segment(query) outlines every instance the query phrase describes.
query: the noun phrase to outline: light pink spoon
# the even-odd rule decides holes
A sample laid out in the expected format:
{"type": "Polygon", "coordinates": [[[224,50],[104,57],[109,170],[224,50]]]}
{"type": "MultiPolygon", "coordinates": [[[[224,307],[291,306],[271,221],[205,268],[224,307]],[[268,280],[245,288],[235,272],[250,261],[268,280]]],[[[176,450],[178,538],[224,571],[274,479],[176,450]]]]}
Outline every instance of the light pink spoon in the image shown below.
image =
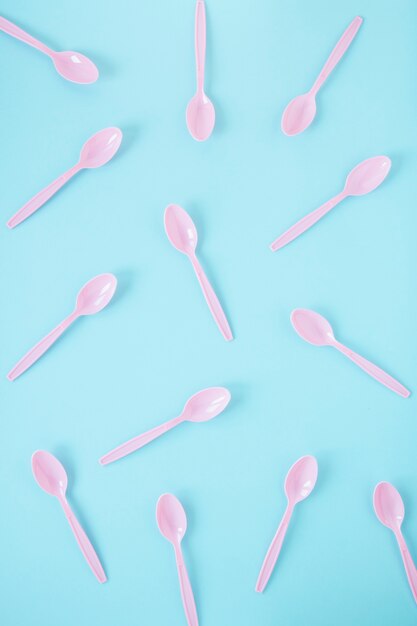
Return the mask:
{"type": "Polygon", "coordinates": [[[190,133],[195,140],[200,141],[204,141],[209,138],[213,130],[215,123],[215,110],[211,101],[206,95],[204,91],[205,55],[206,43],[206,26],[205,5],[203,0],[197,0],[196,6],[195,23],[195,49],[196,59],[197,89],[195,94],[187,106],[186,115],[187,126],[190,133]]]}
{"type": "Polygon", "coordinates": [[[88,139],[82,148],[78,163],[37,194],[20,209],[7,223],[8,228],[13,228],[29,217],[33,213],[42,206],[66,183],[77,173],[83,169],[91,169],[100,167],[108,162],[115,155],[119,148],[122,140],[122,132],[119,128],[113,127],[109,127],[100,131],[88,139]]]}
{"type": "Polygon", "coordinates": [[[60,503],[81,550],[86,560],[97,579],[100,583],[104,583],[107,579],[105,573],[97,555],[85,532],[72,511],[66,499],[67,479],[67,475],[63,466],[53,455],[45,451],[37,450],[32,457],[32,469],[34,477],[40,487],[49,494],[56,497],[60,503]]]}
{"type": "Polygon", "coordinates": [[[58,73],[67,80],[77,83],[86,84],[92,83],[96,81],[99,75],[98,69],[90,59],[83,55],[77,52],[71,51],[56,52],[51,49],[8,20],[0,16],[0,29],[8,34],[41,51],[51,58],[58,73]]]}
{"type": "Polygon", "coordinates": [[[181,423],[186,421],[195,422],[200,422],[207,421],[215,417],[223,411],[227,406],[230,400],[231,396],[230,392],[224,387],[211,387],[198,392],[187,401],[181,414],[177,417],[145,433],[135,437],[114,449],[102,457],[99,461],[102,465],[106,465],[123,457],[142,447],[181,423]]]}
{"type": "Polygon", "coordinates": [[[318,472],[317,462],[315,457],[309,455],[300,458],[294,463],[288,472],[285,481],[285,491],[288,502],[287,507],[281,522],[268,550],[258,577],[255,589],[258,592],[263,592],[268,582],[277,561],[286,533],[295,505],[309,496],[313,489],[316,483],[318,472]]]}
{"type": "Polygon", "coordinates": [[[375,487],[373,500],[375,512],[380,522],[393,531],[398,543],[406,572],[411,590],[417,603],[417,571],[412,559],[401,531],[401,527],[404,517],[404,505],[401,496],[394,486],[387,482],[381,482],[375,487]]]}
{"type": "Polygon", "coordinates": [[[295,309],[291,315],[291,321],[294,328],[301,338],[310,343],[317,346],[330,346],[335,348],[351,360],[368,374],[394,392],[405,398],[409,396],[410,392],[400,383],[384,371],[375,365],[337,341],[334,336],[332,328],[328,321],[323,317],[314,311],[306,309],[295,309]]]}
{"type": "Polygon", "coordinates": [[[312,226],[327,213],[343,200],[349,196],[358,196],[367,194],[374,190],[384,181],[390,170],[391,166],[391,160],[386,156],[376,156],[363,161],[356,166],[348,175],[346,181],[343,191],[315,210],[300,220],[275,240],[270,246],[271,250],[275,251],[283,247],[303,233],[312,226]]]}
{"type": "Polygon", "coordinates": [[[345,31],[335,47],[310,91],[295,98],[288,104],[283,114],[281,124],[282,130],[285,134],[290,136],[298,134],[304,131],[312,122],[316,114],[316,97],[317,93],[327,78],[336,66],[347,50],[358,31],[362,23],[363,19],[357,15],[345,31]]]}
{"type": "Polygon", "coordinates": [[[52,345],[63,333],[78,317],[97,313],[103,309],[110,301],[115,293],[117,282],[116,277],[111,274],[101,274],[92,279],[82,287],[78,295],[75,310],[60,324],[45,337],[24,356],[7,375],[8,380],[13,381],[35,363],[52,345]]]}
{"type": "Polygon", "coordinates": [[[172,543],[174,549],[178,573],[183,604],[188,626],[198,626],[198,618],[192,589],[184,561],[181,548],[181,542],[186,532],[187,526],[187,521],[185,512],[179,500],[172,494],[167,493],[160,496],[157,503],[156,512],[156,518],[159,529],[161,533],[168,541],[172,543]]]}
{"type": "Polygon", "coordinates": [[[172,245],[179,251],[188,256],[195,271],[197,277],[210,310],[224,338],[228,341],[233,339],[232,333],[226,317],[218,299],[203,270],[196,256],[195,250],[196,250],[198,238],[196,228],[191,218],[185,210],[178,205],[172,204],[166,208],[164,219],[166,233],[172,245]]]}

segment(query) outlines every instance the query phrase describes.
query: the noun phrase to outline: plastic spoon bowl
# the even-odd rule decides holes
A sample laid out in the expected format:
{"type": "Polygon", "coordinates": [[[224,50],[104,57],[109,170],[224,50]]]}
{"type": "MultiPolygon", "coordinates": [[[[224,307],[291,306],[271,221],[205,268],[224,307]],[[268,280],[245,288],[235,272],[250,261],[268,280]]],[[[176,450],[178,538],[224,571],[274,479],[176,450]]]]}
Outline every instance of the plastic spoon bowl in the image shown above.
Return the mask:
{"type": "Polygon", "coordinates": [[[195,25],[195,48],[196,60],[197,82],[197,91],[189,103],[186,110],[186,120],[188,129],[193,138],[198,141],[204,141],[209,138],[213,130],[215,123],[215,112],[214,105],[207,96],[204,91],[205,54],[206,42],[206,28],[205,5],[203,0],[197,0],[196,6],[195,25]]]}
{"type": "Polygon", "coordinates": [[[99,75],[98,69],[90,59],[80,53],[71,51],[56,52],[41,42],[30,35],[22,29],[3,17],[0,17],[0,29],[12,36],[37,49],[51,58],[58,73],[67,80],[77,83],[83,84],[87,84],[95,82],[99,75]]]}
{"type": "Polygon", "coordinates": [[[384,371],[351,350],[336,340],[330,323],[322,316],[312,310],[304,309],[295,309],[291,315],[291,321],[294,328],[301,338],[310,343],[316,346],[330,346],[335,348],[351,360],[368,374],[382,384],[403,397],[407,397],[411,394],[404,386],[384,371]]]}
{"type": "Polygon", "coordinates": [[[303,233],[343,200],[349,196],[360,196],[371,192],[375,189],[384,181],[390,170],[391,166],[391,160],[386,156],[376,156],[363,161],[352,170],[347,177],[343,191],[315,210],[300,220],[281,235],[270,246],[271,250],[275,251],[283,247],[303,233]]]}
{"type": "Polygon", "coordinates": [[[123,137],[122,132],[118,127],[108,127],[98,132],[86,141],[81,150],[79,162],[80,169],[91,169],[101,167],[113,158],[119,149],[123,137]]]}
{"type": "Polygon", "coordinates": [[[206,95],[205,93],[196,93],[187,106],[186,115],[187,125],[190,133],[195,140],[200,141],[204,141],[209,138],[214,128],[215,122],[215,112],[214,105],[206,95]]]}
{"type": "Polygon", "coordinates": [[[401,496],[394,486],[387,482],[381,482],[375,487],[374,494],[374,506],[376,514],[380,522],[387,527],[396,532],[400,529],[404,519],[405,511],[404,505],[401,496]]]}
{"type": "Polygon", "coordinates": [[[233,336],[228,321],[217,297],[204,272],[195,254],[198,238],[196,228],[191,218],[183,208],[175,204],[171,204],[166,208],[164,217],[166,233],[172,245],[179,251],[188,256],[193,267],[211,313],[217,324],[219,329],[226,341],[232,340],[233,336]]]}
{"type": "Polygon", "coordinates": [[[398,543],[409,582],[415,601],[417,602],[417,571],[412,559],[401,531],[401,527],[405,513],[403,501],[399,493],[394,486],[387,482],[381,482],[375,487],[373,500],[375,512],[380,522],[393,531],[398,543]]]}
{"type": "Polygon", "coordinates": [[[287,508],[281,522],[268,550],[259,574],[255,589],[258,592],[263,592],[268,582],[274,568],[280,552],[291,517],[295,505],[308,497],[314,488],[317,480],[318,472],[318,466],[315,457],[308,455],[297,460],[292,466],[288,472],[285,481],[285,493],[288,501],[287,508]]]}
{"type": "Polygon", "coordinates": [[[174,495],[166,493],[160,496],[157,504],[156,517],[158,526],[161,533],[166,539],[172,543],[181,543],[182,540],[186,532],[187,524],[186,514],[182,505],[174,495]]]}
{"type": "Polygon", "coordinates": [[[89,84],[94,82],[98,79],[99,73],[97,68],[93,62],[87,57],[77,52],[71,51],[60,51],[62,52],[51,51],[50,56],[58,73],[67,80],[82,84],[89,84]]]}
{"type": "Polygon", "coordinates": [[[203,390],[195,394],[187,401],[181,414],[177,417],[165,423],[122,444],[105,455],[99,460],[100,464],[106,465],[123,457],[142,447],[174,427],[185,421],[196,422],[202,422],[207,421],[215,417],[225,410],[231,398],[230,392],[225,387],[212,387],[203,390]]]}
{"type": "Polygon", "coordinates": [[[296,135],[304,131],[312,122],[316,114],[316,95],[323,84],[347,50],[354,38],[363,20],[357,15],[345,31],[333,50],[330,56],[313,86],[308,92],[297,97],[290,101],[283,113],[281,123],[282,131],[288,136],[296,135]]]}
{"type": "Polygon", "coordinates": [[[13,228],[29,217],[33,213],[42,206],[67,182],[77,173],[83,169],[92,169],[100,167],[108,162],[115,155],[119,148],[122,140],[122,131],[116,127],[109,127],[98,132],[87,140],[81,150],[79,162],[37,194],[20,209],[12,217],[7,223],[8,228],[13,228]]]}
{"type": "Polygon", "coordinates": [[[198,618],[193,593],[184,561],[181,549],[181,542],[185,534],[187,527],[187,521],[185,512],[179,500],[173,494],[162,494],[158,500],[156,510],[156,518],[158,527],[161,533],[173,546],[175,553],[181,592],[182,599],[187,622],[189,626],[198,626],[198,618]]]}
{"type": "Polygon", "coordinates": [[[52,331],[24,356],[8,374],[7,378],[12,381],[19,376],[38,360],[46,351],[78,317],[95,314],[102,310],[111,300],[115,292],[117,284],[117,278],[112,274],[103,274],[97,276],[89,281],[80,291],[77,297],[76,308],[67,318],[52,331]]]}
{"type": "Polygon", "coordinates": [[[67,479],[67,475],[64,468],[58,460],[51,453],[44,451],[36,451],[32,457],[32,469],[34,477],[39,486],[45,491],[58,499],[62,507],[80,548],[86,560],[94,574],[100,583],[105,583],[107,579],[101,564],[97,555],[87,536],[72,511],[66,499],[67,479]]]}

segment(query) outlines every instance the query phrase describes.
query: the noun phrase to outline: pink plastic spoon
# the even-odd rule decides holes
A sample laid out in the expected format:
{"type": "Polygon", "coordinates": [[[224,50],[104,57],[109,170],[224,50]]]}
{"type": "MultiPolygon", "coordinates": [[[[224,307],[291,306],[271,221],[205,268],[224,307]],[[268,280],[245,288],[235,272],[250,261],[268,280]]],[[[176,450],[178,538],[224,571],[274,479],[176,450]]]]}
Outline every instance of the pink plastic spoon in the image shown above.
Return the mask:
{"type": "Polygon", "coordinates": [[[206,26],[205,5],[203,0],[197,0],[196,6],[195,23],[195,46],[196,62],[197,84],[197,91],[187,106],[186,115],[187,126],[190,133],[195,140],[200,141],[204,141],[209,138],[213,130],[215,123],[215,110],[211,101],[206,95],[204,91],[205,55],[206,41],[206,26]]]}
{"type": "Polygon", "coordinates": [[[408,397],[411,393],[404,386],[384,371],[375,365],[337,341],[334,336],[332,328],[327,320],[316,312],[306,309],[295,309],[291,315],[291,321],[295,330],[301,338],[310,343],[317,346],[330,346],[335,348],[351,360],[368,374],[387,387],[404,398],[408,397]]]}
{"type": "Polygon", "coordinates": [[[183,604],[188,626],[198,626],[198,618],[192,589],[184,561],[181,548],[181,542],[186,532],[187,526],[187,521],[185,512],[179,500],[172,494],[167,493],[160,496],[157,503],[156,512],[156,518],[159,529],[161,533],[168,541],[172,543],[174,549],[178,573],[183,604]]]}
{"type": "Polygon", "coordinates": [[[186,421],[195,422],[200,422],[207,421],[215,417],[223,411],[227,406],[230,400],[231,396],[230,392],[224,387],[211,387],[198,392],[187,401],[181,414],[177,417],[145,433],[135,437],[114,449],[102,457],[99,461],[102,465],[106,465],[123,457],[142,447],[181,423],[186,421]]]}
{"type": "Polygon", "coordinates": [[[188,256],[194,269],[206,300],[210,310],[225,340],[229,341],[233,339],[232,333],[226,317],[218,299],[203,270],[195,254],[198,239],[196,227],[188,214],[184,209],[177,205],[171,204],[166,208],[164,219],[166,233],[172,245],[179,251],[188,256]]]}
{"type": "Polygon", "coordinates": [[[37,361],[78,317],[98,313],[109,303],[113,296],[116,288],[117,282],[116,277],[111,274],[101,274],[92,279],[82,287],[77,297],[76,308],[67,318],[45,337],[24,356],[7,375],[8,380],[13,381],[37,361]]]}
{"type": "Polygon", "coordinates": [[[298,134],[304,131],[312,122],[316,114],[316,97],[317,93],[327,78],[336,66],[347,50],[358,31],[362,23],[363,19],[357,15],[345,31],[335,47],[310,91],[295,98],[288,104],[283,114],[281,124],[282,130],[285,134],[290,136],[298,134]]]}
{"type": "Polygon", "coordinates": [[[381,482],[375,487],[373,500],[375,512],[380,522],[384,525],[392,530],[397,540],[412,593],[417,603],[417,571],[412,559],[401,531],[401,527],[404,517],[404,505],[401,496],[394,486],[387,482],[381,482]]]}
{"type": "Polygon", "coordinates": [[[100,167],[108,162],[115,155],[119,148],[122,140],[122,131],[118,128],[114,127],[110,127],[100,131],[88,139],[82,148],[78,163],[54,181],[28,201],[7,223],[8,228],[13,228],[29,217],[33,213],[42,206],[66,183],[77,173],[83,169],[91,169],[100,167]]]}
{"type": "Polygon", "coordinates": [[[391,166],[391,160],[386,156],[377,156],[368,159],[358,164],[348,175],[346,181],[343,191],[315,210],[300,220],[275,240],[270,246],[271,250],[275,251],[283,247],[303,233],[312,226],[327,213],[343,200],[349,196],[358,196],[367,194],[374,190],[384,181],[390,170],[391,166]]]}
{"type": "Polygon", "coordinates": [[[69,505],[66,499],[67,479],[67,475],[63,466],[53,455],[45,451],[37,450],[32,457],[32,469],[34,477],[40,487],[50,495],[57,497],[62,507],[80,548],[86,560],[97,579],[100,583],[104,583],[107,579],[102,566],[96,553],[85,532],[76,518],[69,505]]]}
{"type": "Polygon", "coordinates": [[[287,507],[281,522],[268,550],[258,577],[255,589],[258,592],[263,592],[268,582],[274,568],[280,552],[291,517],[296,504],[308,497],[314,488],[317,479],[318,471],[317,461],[314,457],[309,455],[300,458],[294,463],[288,472],[285,481],[285,491],[288,502],[287,507]]]}
{"type": "Polygon", "coordinates": [[[51,49],[8,20],[0,16],[0,29],[8,34],[41,51],[51,58],[58,73],[67,80],[77,83],[86,84],[92,83],[96,81],[99,75],[98,69],[90,59],[83,55],[77,52],[71,51],[56,52],[51,49]]]}

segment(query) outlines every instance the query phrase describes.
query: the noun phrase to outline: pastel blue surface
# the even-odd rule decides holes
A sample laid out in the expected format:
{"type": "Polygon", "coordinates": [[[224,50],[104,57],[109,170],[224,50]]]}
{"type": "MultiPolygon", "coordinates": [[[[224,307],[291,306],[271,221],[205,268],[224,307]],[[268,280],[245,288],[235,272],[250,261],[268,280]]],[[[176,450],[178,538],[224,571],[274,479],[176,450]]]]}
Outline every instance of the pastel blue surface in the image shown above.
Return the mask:
{"type": "Polygon", "coordinates": [[[375,382],[334,350],[313,348],[297,337],[288,320],[293,307],[314,308],[329,318],[339,339],[387,370],[415,392],[417,348],[416,245],[416,114],[417,2],[400,0],[395,7],[387,0],[208,1],[207,65],[206,88],[216,107],[217,123],[211,140],[198,145],[185,129],[185,108],[195,89],[194,1],[91,1],[5,0],[2,13],[53,47],[83,51],[99,65],[101,79],[93,86],[77,86],[62,79],[45,56],[0,32],[2,141],[1,153],[3,223],[34,194],[75,163],[84,140],[104,126],[120,125],[125,137],[119,155],[101,170],[82,172],[26,223],[11,231],[1,230],[1,479],[0,555],[1,623],[5,626],[160,626],[185,625],[172,549],[155,527],[155,505],[159,494],[170,490],[182,500],[188,516],[188,531],[183,545],[202,626],[329,626],[415,624],[416,610],[393,534],[378,522],[372,508],[372,489],[381,479],[393,482],[403,495],[407,515],[402,530],[417,560],[416,394],[406,401],[375,382]],[[189,395],[212,384],[229,386],[233,397],[228,411],[208,424],[186,424],[118,463],[102,468],[97,458],[119,443],[178,414],[189,395]],[[110,307],[95,317],[81,320],[29,371],[13,384],[5,375],[24,353],[71,311],[79,288],[94,275],[108,271],[117,274],[120,289],[110,307]],[[273,255],[267,245],[289,225],[342,189],[346,175],[360,160],[385,153],[394,161],[388,180],[370,196],[348,199],[304,236],[273,255]],[[38,447],[56,454],[68,470],[70,501],[98,551],[110,581],[100,587],[85,564],[57,502],[38,489],[31,474],[30,456],[38,447]],[[198,228],[200,258],[227,311],[236,339],[228,345],[215,327],[187,259],[171,247],[163,229],[163,210],[172,201],[189,211],[198,228]],[[262,561],[285,507],[283,480],[290,465],[303,454],[315,454],[320,468],[315,493],[297,508],[276,569],[263,596],[253,591],[262,561]],[[357,38],[319,95],[317,119],[306,133],[290,139],[280,132],[280,116],[289,99],[310,87],[335,43],[356,13],[365,17],[357,38]]]}

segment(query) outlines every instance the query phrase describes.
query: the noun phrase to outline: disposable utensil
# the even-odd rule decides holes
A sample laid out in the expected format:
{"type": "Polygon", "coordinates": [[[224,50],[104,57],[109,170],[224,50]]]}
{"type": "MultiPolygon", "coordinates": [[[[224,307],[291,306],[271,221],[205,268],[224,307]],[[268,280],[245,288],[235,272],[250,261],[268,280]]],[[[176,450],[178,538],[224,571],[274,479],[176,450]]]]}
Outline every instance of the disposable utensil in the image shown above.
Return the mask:
{"type": "Polygon", "coordinates": [[[198,238],[196,228],[191,218],[185,210],[178,205],[172,204],[166,208],[164,220],[166,233],[172,245],[183,254],[187,255],[195,271],[197,277],[210,310],[220,330],[226,341],[232,340],[233,336],[226,317],[218,299],[203,270],[196,256],[195,250],[196,250],[198,238]]]}
{"type": "Polygon", "coordinates": [[[197,89],[195,94],[187,106],[186,115],[187,126],[190,133],[195,140],[200,141],[204,141],[209,138],[213,130],[215,123],[215,110],[213,104],[207,96],[204,91],[205,54],[206,44],[206,24],[205,5],[203,0],[197,0],[196,6],[195,23],[195,49],[196,61],[197,89]]]}
{"type": "Polygon", "coordinates": [[[115,276],[111,274],[101,274],[92,279],[82,287],[77,297],[75,310],[60,324],[45,337],[24,356],[14,367],[8,374],[7,378],[12,381],[18,377],[39,359],[46,351],[78,317],[98,313],[109,303],[113,296],[117,285],[117,280],[115,276]]]}
{"type": "Polygon", "coordinates": [[[42,206],[66,183],[77,173],[83,169],[91,169],[100,167],[109,161],[115,155],[119,148],[122,140],[122,132],[119,128],[113,127],[109,127],[100,131],[88,139],[82,148],[78,163],[58,178],[37,194],[22,207],[7,223],[8,228],[13,228],[29,217],[33,213],[42,206]]]}
{"type": "Polygon", "coordinates": [[[159,529],[162,535],[172,544],[174,549],[178,573],[183,604],[188,626],[198,626],[198,618],[192,589],[184,561],[181,548],[181,542],[186,532],[187,526],[187,521],[185,512],[179,500],[172,494],[167,493],[160,496],[157,503],[156,512],[156,518],[159,529]]]}
{"type": "Polygon", "coordinates": [[[281,123],[282,131],[289,136],[298,134],[304,131],[312,122],[316,114],[316,97],[317,93],[327,78],[336,66],[345,53],[352,42],[362,23],[363,19],[357,15],[345,31],[335,47],[310,91],[291,100],[284,111],[281,123]]]}
{"type": "Polygon", "coordinates": [[[40,487],[49,494],[56,497],[61,505],[83,555],[97,579],[100,583],[104,583],[107,579],[105,573],[97,555],[85,532],[72,511],[66,499],[67,479],[67,475],[63,466],[53,455],[45,451],[37,450],[32,457],[32,469],[34,477],[40,487]]]}
{"type": "Polygon", "coordinates": [[[411,590],[417,603],[417,571],[412,559],[401,531],[401,527],[404,517],[404,505],[401,496],[394,486],[387,482],[381,482],[375,487],[373,499],[375,512],[380,522],[384,525],[392,530],[397,540],[411,590]]]}
{"type": "Polygon", "coordinates": [[[51,58],[56,69],[59,74],[66,79],[76,83],[87,84],[95,82],[99,75],[98,69],[90,59],[80,53],[72,51],[68,51],[58,52],[51,49],[8,20],[0,16],[0,29],[10,35],[39,50],[51,58]]]}
{"type": "Polygon", "coordinates": [[[196,422],[200,422],[207,421],[215,417],[223,411],[229,403],[231,396],[229,391],[223,387],[211,387],[198,392],[187,401],[181,414],[177,417],[145,433],[135,437],[111,451],[102,457],[99,462],[103,465],[113,462],[125,456],[142,447],[181,423],[185,421],[196,422]]]}
{"type": "Polygon", "coordinates": [[[268,582],[277,561],[286,533],[295,505],[303,500],[310,495],[316,483],[318,472],[317,460],[312,456],[308,455],[302,457],[295,462],[289,470],[285,480],[285,492],[288,502],[286,510],[276,533],[270,545],[259,574],[255,589],[258,592],[263,592],[268,582]]]}
{"type": "Polygon", "coordinates": [[[335,348],[351,360],[368,374],[387,387],[404,398],[408,397],[411,393],[404,386],[384,371],[361,356],[357,354],[342,344],[335,339],[332,327],[326,319],[314,311],[306,309],[295,309],[291,315],[291,321],[295,330],[301,338],[310,343],[317,346],[330,346],[335,348]]]}
{"type": "Polygon", "coordinates": [[[347,178],[343,191],[315,210],[300,220],[275,240],[270,246],[271,250],[275,251],[283,247],[303,233],[312,226],[327,213],[343,200],[349,196],[358,196],[367,194],[374,190],[384,181],[390,170],[391,166],[391,160],[385,156],[377,156],[368,159],[357,165],[350,173],[347,178]]]}

